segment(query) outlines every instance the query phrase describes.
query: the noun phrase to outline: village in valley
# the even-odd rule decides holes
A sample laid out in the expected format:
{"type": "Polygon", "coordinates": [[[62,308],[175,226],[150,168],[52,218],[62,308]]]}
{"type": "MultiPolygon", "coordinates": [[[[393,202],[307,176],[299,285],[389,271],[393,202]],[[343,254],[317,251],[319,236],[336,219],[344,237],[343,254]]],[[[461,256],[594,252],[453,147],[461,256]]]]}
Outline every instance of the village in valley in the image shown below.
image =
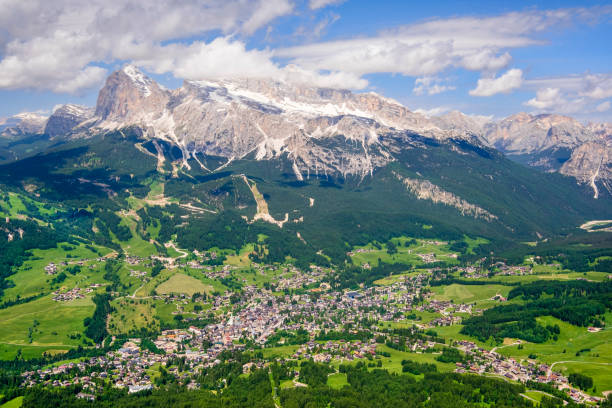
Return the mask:
{"type": "MultiPolygon", "coordinates": [[[[336,270],[312,265],[306,272],[290,264],[283,265],[248,262],[244,254],[237,254],[227,262],[227,255],[216,251],[187,253],[183,251],[174,257],[125,255],[122,260],[116,254],[47,263],[40,272],[53,279],[70,273],[72,267],[93,274],[109,262],[120,262],[130,283],[127,291],[107,290],[108,284],[85,279],[78,286],[57,288],[51,294],[54,302],[69,303],[104,292],[110,296],[111,314],[108,318],[105,353],[22,373],[22,386],[79,386],[83,389],[76,397],[93,400],[107,384],[133,393],[153,389],[159,384],[160,372],[190,389],[199,388],[198,375],[225,361],[236,353],[251,353],[252,357],[243,367],[243,375],[272,363],[295,364],[307,360],[336,367],[362,361],[370,367],[402,368],[396,359],[413,359],[439,365],[441,370],[490,376],[527,384],[543,384],[565,393],[572,401],[595,403],[601,398],[571,385],[566,375],[532,355],[522,358],[500,351],[509,346],[523,347],[525,341],[518,339],[506,339],[503,344],[472,341],[458,330],[465,318],[476,315],[493,306],[508,303],[508,287],[499,284],[499,280],[534,275],[537,269],[560,270],[558,264],[538,265],[536,259],[525,265],[509,266],[502,262],[484,267],[485,258],[468,265],[435,266],[438,259],[457,261],[457,254],[448,250],[448,242],[412,240],[411,249],[402,248],[403,239],[397,242],[400,249],[396,256],[374,246],[352,250],[347,255],[365,271],[380,262],[380,257],[409,256],[421,265],[402,274],[394,274],[356,288],[342,288],[332,279],[336,270]],[[436,285],[451,276],[463,279],[465,284],[436,285]],[[478,282],[487,279],[495,281],[492,285],[468,285],[471,280],[478,282]],[[442,359],[450,349],[458,351],[455,360],[442,359]],[[463,297],[453,293],[449,288],[469,292],[463,297]],[[164,321],[157,316],[162,308],[167,317],[164,321]],[[216,262],[222,256],[226,262],[216,262]]],[[[306,386],[298,381],[297,369],[288,386],[306,386]]]]}

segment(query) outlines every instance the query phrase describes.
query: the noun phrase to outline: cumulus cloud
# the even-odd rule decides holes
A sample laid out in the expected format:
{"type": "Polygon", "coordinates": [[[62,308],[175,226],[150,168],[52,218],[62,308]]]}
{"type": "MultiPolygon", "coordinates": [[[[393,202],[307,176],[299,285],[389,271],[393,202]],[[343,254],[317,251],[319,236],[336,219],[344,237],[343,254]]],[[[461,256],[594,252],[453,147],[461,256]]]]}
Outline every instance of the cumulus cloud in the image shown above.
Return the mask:
{"type": "Polygon", "coordinates": [[[472,53],[468,53],[462,57],[459,65],[464,68],[474,71],[484,70],[485,71],[496,71],[507,66],[511,62],[512,58],[508,52],[498,55],[491,49],[484,49],[482,50],[478,50],[472,53]]]}
{"type": "Polygon", "coordinates": [[[281,66],[271,60],[271,50],[248,50],[243,42],[227,37],[219,37],[209,43],[201,42],[195,42],[188,46],[176,44],[157,48],[152,54],[156,57],[151,59],[136,60],[135,64],[157,73],[172,72],[176,77],[197,80],[250,77],[255,78],[272,78],[283,81],[308,84],[323,87],[344,87],[354,89],[362,89],[368,85],[367,81],[356,75],[344,72],[331,72],[321,73],[317,71],[307,70],[292,64],[281,66]]]}
{"type": "Polygon", "coordinates": [[[596,106],[596,111],[599,112],[604,112],[608,111],[611,107],[611,103],[610,101],[606,101],[601,103],[596,106]]]}
{"type": "Polygon", "coordinates": [[[567,99],[563,93],[559,88],[545,88],[537,91],[536,97],[531,99],[524,103],[524,105],[532,107],[541,112],[553,112],[567,114],[572,114],[584,110],[586,103],[585,98],[579,98],[567,99]]]}
{"type": "Polygon", "coordinates": [[[588,73],[584,74],[574,75],[562,77],[540,78],[523,81],[525,88],[536,90],[536,96],[523,104],[542,112],[556,112],[568,114],[578,112],[604,112],[610,109],[610,101],[601,101],[612,96],[612,74],[597,74],[588,73]]]}
{"type": "Polygon", "coordinates": [[[195,42],[188,46],[177,45],[173,46],[159,47],[159,53],[151,60],[136,61],[136,63],[161,72],[171,71],[176,77],[197,80],[201,79],[225,77],[229,78],[242,76],[255,77],[267,77],[275,74],[279,68],[270,60],[270,51],[248,50],[242,42],[224,37],[219,37],[209,43],[195,42]]]}
{"type": "Polygon", "coordinates": [[[280,74],[280,78],[285,81],[310,85],[327,88],[335,88],[362,89],[368,86],[368,81],[357,75],[347,72],[339,71],[324,73],[304,69],[298,66],[290,64],[290,65],[283,67],[280,74]]]}
{"type": "Polygon", "coordinates": [[[559,88],[545,88],[538,91],[535,98],[531,99],[525,103],[528,106],[530,106],[540,110],[549,108],[560,105],[566,103],[566,100],[561,96],[561,92],[559,88]]]}
{"type": "Polygon", "coordinates": [[[519,69],[510,69],[504,74],[496,78],[482,78],[478,80],[477,87],[469,92],[469,95],[486,97],[501,93],[508,93],[520,87],[523,82],[523,72],[519,69]]]}
{"type": "MultiPolygon", "coordinates": [[[[98,66],[120,60],[157,60],[156,71],[163,71],[164,65],[169,63],[167,57],[179,48],[173,42],[215,31],[228,35],[248,35],[280,16],[290,13],[294,7],[289,0],[260,0],[247,2],[243,0],[162,0],[144,2],[135,0],[92,0],[85,2],[74,0],[31,0],[26,2],[19,0],[4,0],[0,14],[0,25],[3,33],[0,45],[3,49],[0,65],[0,88],[7,89],[30,88],[72,93],[99,85],[107,72],[98,66]],[[162,57],[158,59],[155,53],[161,51],[162,57]]],[[[201,52],[197,45],[190,49],[197,53],[201,52]]],[[[233,48],[226,52],[231,57],[233,48]]]]}
{"type": "Polygon", "coordinates": [[[309,0],[309,5],[310,9],[314,10],[318,9],[332,5],[338,5],[343,3],[347,0],[309,0]]]}
{"type": "MultiPolygon", "coordinates": [[[[0,89],[29,88],[74,93],[99,85],[107,73],[104,67],[131,61],[156,73],[171,73],[179,78],[192,79],[240,76],[272,77],[333,87],[362,88],[368,85],[365,75],[379,73],[394,73],[423,78],[415,83],[415,93],[432,95],[455,88],[444,81],[430,81],[446,69],[458,68],[481,72],[483,77],[472,94],[481,95],[512,90],[521,79],[513,69],[495,80],[490,78],[512,62],[511,50],[540,43],[536,34],[547,29],[579,20],[595,21],[602,16],[609,15],[612,8],[566,9],[549,11],[533,10],[490,17],[474,17],[439,19],[401,27],[369,37],[319,43],[279,49],[248,49],[247,38],[261,28],[268,28],[276,18],[294,13],[294,0],[153,0],[145,2],[137,0],[90,0],[86,2],[75,0],[3,0],[0,12],[0,89]]],[[[585,99],[612,95],[612,85],[595,78],[581,90],[585,99]]],[[[310,0],[307,5],[313,10],[342,3],[342,0],[310,0]]],[[[331,14],[314,28],[311,40],[339,17],[331,14]]]]}
{"type": "Polygon", "coordinates": [[[612,97],[612,74],[588,74],[583,77],[583,88],[580,93],[583,97],[584,96],[595,99],[602,99],[612,97]]]}
{"type": "Polygon", "coordinates": [[[418,96],[425,95],[423,94],[431,95],[435,95],[447,91],[457,89],[451,85],[444,85],[445,80],[435,77],[423,77],[415,79],[415,85],[413,89],[413,93],[418,96]]]}

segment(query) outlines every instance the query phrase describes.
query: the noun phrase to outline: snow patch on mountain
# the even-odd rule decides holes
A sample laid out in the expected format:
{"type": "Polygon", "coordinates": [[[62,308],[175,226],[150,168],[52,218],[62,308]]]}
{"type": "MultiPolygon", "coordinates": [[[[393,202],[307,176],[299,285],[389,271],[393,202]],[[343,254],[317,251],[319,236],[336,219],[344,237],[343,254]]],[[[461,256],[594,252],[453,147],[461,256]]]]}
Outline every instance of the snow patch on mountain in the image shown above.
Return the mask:
{"type": "Polygon", "coordinates": [[[132,65],[127,65],[122,70],[136,85],[141,91],[146,98],[152,94],[150,87],[152,80],[146,76],[136,67],[132,65]]]}

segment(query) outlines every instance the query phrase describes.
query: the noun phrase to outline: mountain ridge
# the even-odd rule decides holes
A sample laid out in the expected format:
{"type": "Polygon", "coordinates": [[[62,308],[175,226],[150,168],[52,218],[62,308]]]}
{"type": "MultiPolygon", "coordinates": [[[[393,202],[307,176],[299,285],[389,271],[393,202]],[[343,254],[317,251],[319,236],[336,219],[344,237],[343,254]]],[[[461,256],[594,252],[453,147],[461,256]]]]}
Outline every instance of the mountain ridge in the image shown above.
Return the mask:
{"type": "MultiPolygon", "coordinates": [[[[353,174],[362,178],[394,160],[394,151],[401,147],[384,142],[385,135],[413,132],[438,140],[455,138],[491,147],[524,164],[573,177],[580,183],[591,186],[596,199],[602,189],[612,193],[612,124],[582,124],[570,117],[553,114],[532,115],[522,112],[495,122],[485,117],[469,116],[457,111],[432,117],[411,111],[398,102],[374,93],[355,93],[345,90],[312,87],[267,79],[243,79],[204,81],[185,81],[180,88],[168,90],[144,74],[132,64],[110,74],[100,92],[95,109],[65,105],[54,112],[46,122],[42,131],[55,138],[68,134],[78,137],[134,126],[141,128],[146,137],[170,142],[182,151],[182,166],[190,167],[189,159],[200,153],[224,157],[230,162],[253,153],[256,160],[273,159],[285,154],[293,161],[292,170],[298,180],[313,174],[353,174]],[[348,155],[346,149],[322,147],[339,136],[353,145],[348,155]]],[[[35,118],[38,128],[24,119],[22,129],[40,129],[40,118],[35,118]]],[[[4,135],[10,133],[12,128],[5,126],[4,135]]]]}

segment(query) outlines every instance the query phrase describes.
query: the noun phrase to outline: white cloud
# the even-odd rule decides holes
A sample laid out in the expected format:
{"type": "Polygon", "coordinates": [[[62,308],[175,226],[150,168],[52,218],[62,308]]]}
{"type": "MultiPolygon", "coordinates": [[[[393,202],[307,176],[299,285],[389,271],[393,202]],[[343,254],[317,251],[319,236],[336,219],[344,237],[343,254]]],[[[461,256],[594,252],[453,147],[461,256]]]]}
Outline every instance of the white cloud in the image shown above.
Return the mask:
{"type": "Polygon", "coordinates": [[[447,112],[450,111],[450,108],[441,106],[442,107],[437,107],[429,109],[425,109],[419,108],[420,109],[415,109],[414,112],[417,113],[424,115],[428,117],[438,116],[447,112]]]}
{"type": "Polygon", "coordinates": [[[482,49],[471,54],[467,54],[461,59],[460,66],[469,70],[476,71],[482,70],[487,71],[496,71],[508,65],[512,59],[511,55],[507,52],[497,56],[492,49],[482,49]]]}
{"type": "Polygon", "coordinates": [[[601,103],[596,106],[596,111],[599,112],[604,112],[608,111],[611,107],[611,103],[610,101],[606,101],[601,103]]]}
{"type": "Polygon", "coordinates": [[[362,89],[368,86],[368,81],[352,73],[339,71],[322,74],[318,72],[304,69],[298,66],[290,64],[282,69],[280,76],[283,80],[296,83],[308,84],[314,86],[330,88],[362,89]]]}
{"type": "Polygon", "coordinates": [[[413,93],[418,96],[425,95],[423,94],[431,95],[435,95],[447,91],[457,89],[451,85],[445,85],[441,84],[446,81],[436,77],[423,77],[415,79],[415,85],[413,89],[413,93]]]}
{"type": "MultiPolygon", "coordinates": [[[[124,60],[158,60],[155,65],[157,71],[161,71],[170,61],[164,59],[181,47],[172,42],[216,31],[227,35],[252,33],[279,16],[291,13],[293,6],[290,0],[160,0],[143,2],[136,0],[90,0],[86,2],[75,0],[3,0],[0,15],[2,58],[0,62],[0,88],[7,89],[31,88],[73,93],[99,85],[107,72],[96,65],[124,60]],[[155,54],[161,51],[161,59],[155,54]]],[[[197,45],[190,50],[200,52],[197,45]]],[[[233,48],[225,54],[231,56],[233,48]]]]}
{"type": "Polygon", "coordinates": [[[332,5],[338,5],[343,3],[347,0],[309,0],[309,5],[310,9],[314,10],[318,9],[332,5]]]}
{"type": "Polygon", "coordinates": [[[326,31],[328,27],[335,23],[340,19],[340,15],[331,12],[328,13],[318,21],[313,20],[307,23],[308,24],[301,25],[294,31],[293,36],[301,38],[308,41],[312,41],[316,40],[323,35],[326,31]]]}
{"type": "Polygon", "coordinates": [[[469,92],[470,95],[475,96],[490,96],[501,93],[508,93],[520,87],[523,83],[522,70],[518,69],[510,69],[504,74],[497,78],[482,78],[478,80],[477,87],[469,92]]]}
{"type": "Polygon", "coordinates": [[[307,70],[291,64],[283,67],[271,60],[271,50],[247,50],[245,44],[240,41],[225,37],[219,37],[209,43],[195,42],[188,46],[176,44],[157,48],[152,54],[155,58],[149,59],[135,60],[136,64],[157,73],[172,72],[175,77],[196,80],[248,77],[259,78],[274,78],[280,80],[297,83],[305,83],[321,87],[361,89],[368,85],[367,81],[354,74],[343,72],[335,72],[321,73],[311,70],[307,70]]]}
{"type": "Polygon", "coordinates": [[[293,10],[293,5],[287,0],[265,0],[260,2],[260,6],[256,8],[254,12],[248,20],[244,23],[243,27],[244,31],[250,34],[254,32],[259,28],[278,17],[288,14],[293,10]]]}
{"type": "Polygon", "coordinates": [[[533,10],[483,18],[469,17],[434,20],[383,32],[376,36],[337,41],[324,42],[275,50],[274,56],[291,59],[293,63],[311,69],[341,71],[346,71],[361,75],[376,73],[396,73],[409,76],[433,76],[449,68],[463,68],[475,71],[494,72],[506,67],[512,60],[509,50],[542,43],[534,35],[547,29],[565,24],[569,24],[578,19],[592,21],[599,15],[610,14],[610,9],[593,8],[595,9],[567,9],[548,11],[533,10]]]}
{"type": "Polygon", "coordinates": [[[567,99],[559,88],[545,88],[537,91],[536,97],[531,99],[524,103],[524,105],[532,107],[541,112],[552,112],[566,114],[572,114],[585,109],[586,103],[584,98],[567,99]]]}
{"type": "MultiPolygon", "coordinates": [[[[363,88],[369,83],[362,76],[377,73],[393,73],[424,78],[434,78],[445,70],[457,68],[483,72],[474,94],[508,91],[507,77],[512,70],[496,79],[488,79],[510,63],[512,49],[541,43],[536,34],[550,28],[580,20],[594,21],[610,14],[612,8],[566,9],[547,11],[531,10],[491,17],[468,17],[433,20],[382,32],[375,36],[312,44],[281,49],[249,49],[246,45],[248,36],[262,28],[270,29],[270,23],[276,18],[294,13],[294,0],[105,0],[27,0],[2,0],[0,10],[0,89],[30,88],[74,93],[99,85],[107,73],[102,67],[132,61],[156,73],[171,73],[185,79],[237,76],[266,76],[332,87],[363,88]],[[192,41],[213,34],[215,39],[192,41]]],[[[582,79],[580,90],[585,98],[603,98],[612,92],[611,84],[595,77],[590,81],[582,79]]],[[[415,94],[435,94],[455,88],[443,81],[415,82],[415,94]]],[[[314,10],[339,3],[343,0],[310,0],[307,5],[314,10]]],[[[320,19],[313,30],[314,37],[339,17],[331,15],[326,19],[320,19]]]]}
{"type": "Polygon", "coordinates": [[[198,80],[209,78],[216,78],[225,77],[229,78],[242,76],[255,77],[267,77],[276,74],[279,68],[270,60],[270,51],[249,50],[249,52],[241,41],[233,41],[226,37],[220,37],[207,44],[203,42],[195,42],[188,46],[172,46],[160,47],[157,55],[152,60],[136,61],[136,63],[161,72],[171,71],[176,77],[198,80]]]}
{"type": "Polygon", "coordinates": [[[103,81],[107,75],[107,70],[99,67],[89,66],[81,70],[72,78],[65,79],[52,88],[54,92],[75,94],[82,90],[91,88],[103,81]]]}
{"type": "Polygon", "coordinates": [[[533,107],[537,109],[542,110],[553,107],[559,106],[567,102],[562,96],[559,88],[545,88],[538,91],[535,98],[533,98],[526,102],[525,105],[533,107]]]}
{"type": "Polygon", "coordinates": [[[612,74],[589,74],[584,76],[583,81],[583,88],[580,95],[595,99],[602,99],[612,97],[612,74]]]}
{"type": "Polygon", "coordinates": [[[536,97],[523,103],[539,111],[563,113],[567,114],[579,112],[604,112],[610,109],[610,102],[601,100],[612,96],[612,73],[604,74],[595,74],[588,73],[579,75],[572,75],[564,77],[539,78],[524,81],[524,88],[536,90],[536,97]]]}

